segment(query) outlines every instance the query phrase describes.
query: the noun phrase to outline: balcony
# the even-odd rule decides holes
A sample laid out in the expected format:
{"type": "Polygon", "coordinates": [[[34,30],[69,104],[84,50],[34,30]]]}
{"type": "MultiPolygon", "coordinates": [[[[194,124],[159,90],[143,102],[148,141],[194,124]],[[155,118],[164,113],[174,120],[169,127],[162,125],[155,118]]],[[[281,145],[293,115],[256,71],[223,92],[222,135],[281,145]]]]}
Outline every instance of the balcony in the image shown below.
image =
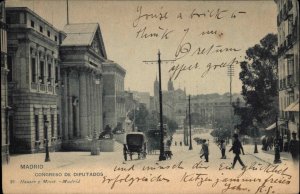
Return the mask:
{"type": "Polygon", "coordinates": [[[294,76],[292,75],[288,75],[287,78],[287,88],[291,88],[294,87],[295,83],[294,80],[294,76]]]}
{"type": "Polygon", "coordinates": [[[54,87],[52,85],[48,85],[48,92],[53,93],[54,91],[54,87]]]}
{"type": "Polygon", "coordinates": [[[46,85],[44,84],[40,84],[40,91],[44,91],[45,93],[46,89],[46,85]]]}
{"type": "Polygon", "coordinates": [[[31,85],[31,89],[36,90],[38,89],[38,83],[32,82],[31,85]]]}

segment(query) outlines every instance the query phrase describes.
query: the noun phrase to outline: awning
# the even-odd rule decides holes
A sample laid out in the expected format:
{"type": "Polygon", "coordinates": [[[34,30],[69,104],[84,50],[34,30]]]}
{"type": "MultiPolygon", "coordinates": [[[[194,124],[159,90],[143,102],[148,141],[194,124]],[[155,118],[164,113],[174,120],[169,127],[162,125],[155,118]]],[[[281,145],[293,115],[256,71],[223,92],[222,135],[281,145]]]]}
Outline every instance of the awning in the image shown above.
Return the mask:
{"type": "Polygon", "coordinates": [[[287,107],[283,110],[286,112],[299,112],[299,99],[296,100],[296,101],[292,103],[287,107]]]}
{"type": "MultiPolygon", "coordinates": [[[[274,123],[265,129],[267,130],[271,130],[275,128],[276,126],[276,122],[274,123]]],[[[283,124],[286,122],[282,121],[279,121],[277,122],[278,126],[283,124]]]]}

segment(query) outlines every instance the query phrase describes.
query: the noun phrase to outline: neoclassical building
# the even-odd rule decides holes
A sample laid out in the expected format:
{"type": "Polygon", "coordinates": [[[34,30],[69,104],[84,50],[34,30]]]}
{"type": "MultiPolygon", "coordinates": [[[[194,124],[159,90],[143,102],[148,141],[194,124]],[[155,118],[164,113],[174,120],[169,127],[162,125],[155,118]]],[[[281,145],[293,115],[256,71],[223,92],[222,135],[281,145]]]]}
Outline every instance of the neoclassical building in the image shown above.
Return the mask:
{"type": "Polygon", "coordinates": [[[125,105],[124,79],[125,78],[126,70],[118,64],[112,61],[108,60],[103,64],[103,105],[104,103],[103,110],[103,118],[104,126],[109,125],[113,130],[118,124],[124,129],[125,127],[125,120],[126,116],[125,105]]]}
{"type": "Polygon", "coordinates": [[[102,106],[103,74],[103,68],[102,63],[106,61],[107,59],[106,53],[100,29],[99,24],[95,23],[88,23],[83,24],[70,24],[65,26],[63,30],[66,34],[66,37],[63,41],[60,47],[60,55],[61,81],[63,86],[61,91],[62,117],[62,137],[63,141],[62,148],[66,150],[81,150],[83,151],[90,150],[90,143],[93,136],[99,137],[99,132],[103,130],[103,110],[102,106]]]}
{"type": "Polygon", "coordinates": [[[8,97],[9,106],[12,107],[13,114],[9,117],[10,145],[10,149],[11,153],[30,153],[43,151],[45,147],[45,139],[46,135],[45,124],[45,120],[49,121],[48,136],[50,139],[49,144],[52,149],[57,149],[60,141],[60,126],[59,121],[60,115],[58,95],[58,91],[59,69],[58,65],[59,55],[59,45],[63,35],[60,31],[28,8],[22,7],[6,8],[8,29],[7,33],[8,37],[8,42],[7,65],[9,72],[7,78],[9,88],[8,97]]]}
{"type": "Polygon", "coordinates": [[[1,68],[1,134],[2,140],[1,138],[2,158],[2,164],[8,162],[9,160],[9,138],[8,113],[9,107],[8,108],[8,103],[7,76],[8,72],[7,65],[7,30],[5,8],[5,2],[1,0],[0,5],[0,38],[1,42],[0,43],[1,68]]]}

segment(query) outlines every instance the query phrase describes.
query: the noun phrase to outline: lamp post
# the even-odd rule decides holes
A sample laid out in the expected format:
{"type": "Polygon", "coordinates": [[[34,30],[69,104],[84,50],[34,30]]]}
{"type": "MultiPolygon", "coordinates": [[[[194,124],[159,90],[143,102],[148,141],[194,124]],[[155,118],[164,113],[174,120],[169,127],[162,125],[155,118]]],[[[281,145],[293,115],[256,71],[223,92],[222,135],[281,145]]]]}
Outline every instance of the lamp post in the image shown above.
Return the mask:
{"type": "Polygon", "coordinates": [[[9,122],[9,117],[12,110],[12,107],[8,106],[6,106],[5,109],[5,122],[6,126],[5,131],[6,129],[6,141],[5,139],[6,149],[5,153],[6,155],[6,161],[8,165],[10,157],[9,154],[9,144],[12,142],[9,142],[9,127],[10,129],[9,122]]]}
{"type": "Polygon", "coordinates": [[[273,163],[275,164],[280,163],[281,163],[280,154],[279,138],[278,122],[278,118],[276,114],[276,133],[275,146],[275,150],[274,148],[275,152],[275,158],[273,163]]]}
{"type": "Polygon", "coordinates": [[[190,150],[194,149],[192,147],[192,137],[191,132],[192,134],[191,127],[191,118],[190,103],[190,94],[189,97],[189,123],[190,135],[190,139],[189,150],[190,150]]]}
{"type": "Polygon", "coordinates": [[[46,140],[45,143],[46,141],[46,146],[45,144],[46,148],[45,146],[46,151],[45,162],[50,162],[49,149],[48,145],[49,141],[48,136],[48,129],[49,121],[46,119],[44,122],[46,140]]]}
{"type": "Polygon", "coordinates": [[[257,142],[257,120],[254,118],[252,122],[253,122],[254,129],[252,129],[256,131],[254,131],[255,133],[254,134],[255,142],[254,153],[258,153],[257,142]]]}
{"type": "MultiPolygon", "coordinates": [[[[91,155],[100,155],[100,150],[98,141],[97,137],[97,133],[95,123],[94,124],[93,128],[94,126],[93,136],[91,150],[91,155]]],[[[98,85],[100,84],[100,80],[97,76],[95,79],[95,85],[98,85]]],[[[96,114],[96,106],[94,106],[94,114],[96,114]]],[[[95,86],[97,87],[99,86],[95,86]]]]}
{"type": "Polygon", "coordinates": [[[160,134],[161,132],[160,139],[160,150],[159,161],[166,160],[166,157],[164,151],[164,138],[163,121],[163,112],[162,99],[162,95],[161,78],[161,63],[164,62],[173,62],[176,60],[161,60],[160,55],[161,57],[161,54],[159,50],[158,52],[158,60],[152,61],[142,61],[146,63],[151,63],[156,62],[158,63],[159,79],[159,93],[160,117],[160,134]]]}

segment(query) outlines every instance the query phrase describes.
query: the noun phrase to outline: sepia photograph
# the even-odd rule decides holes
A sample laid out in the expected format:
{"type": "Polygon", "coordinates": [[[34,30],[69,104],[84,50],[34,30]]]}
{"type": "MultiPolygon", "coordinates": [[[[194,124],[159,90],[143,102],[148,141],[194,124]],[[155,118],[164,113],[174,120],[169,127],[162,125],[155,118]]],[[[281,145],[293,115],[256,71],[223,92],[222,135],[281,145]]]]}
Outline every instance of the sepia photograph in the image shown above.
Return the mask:
{"type": "Polygon", "coordinates": [[[1,100],[2,194],[58,194],[62,193],[140,194],[299,194],[299,68],[299,2],[295,0],[0,0],[1,100]]]}

